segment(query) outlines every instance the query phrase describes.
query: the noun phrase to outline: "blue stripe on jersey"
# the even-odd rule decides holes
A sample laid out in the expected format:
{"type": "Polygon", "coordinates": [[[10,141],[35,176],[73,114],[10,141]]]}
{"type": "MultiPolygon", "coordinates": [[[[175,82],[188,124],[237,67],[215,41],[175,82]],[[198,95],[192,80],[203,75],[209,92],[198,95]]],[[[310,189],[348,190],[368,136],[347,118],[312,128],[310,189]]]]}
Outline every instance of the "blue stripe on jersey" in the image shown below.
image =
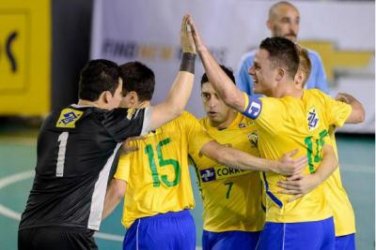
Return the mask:
{"type": "Polygon", "coordinates": [[[252,119],[255,119],[260,115],[262,107],[262,103],[261,100],[255,97],[248,96],[248,98],[249,102],[247,107],[243,113],[242,114],[252,119]]]}
{"type": "Polygon", "coordinates": [[[265,172],[262,173],[265,185],[266,194],[268,195],[270,199],[274,202],[281,208],[283,207],[283,205],[282,201],[279,200],[273,193],[269,191],[269,186],[267,181],[266,178],[265,172]]]}

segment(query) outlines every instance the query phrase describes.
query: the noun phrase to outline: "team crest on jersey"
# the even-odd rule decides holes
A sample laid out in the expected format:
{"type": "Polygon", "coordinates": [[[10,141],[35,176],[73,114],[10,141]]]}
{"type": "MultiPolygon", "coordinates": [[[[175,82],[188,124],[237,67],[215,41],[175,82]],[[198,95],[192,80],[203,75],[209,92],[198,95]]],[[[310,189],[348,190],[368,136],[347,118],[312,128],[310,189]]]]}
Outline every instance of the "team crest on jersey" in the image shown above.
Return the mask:
{"type": "Polygon", "coordinates": [[[307,120],[308,122],[308,127],[310,131],[311,131],[317,128],[319,123],[319,117],[316,111],[315,107],[312,107],[308,112],[307,120]]]}
{"type": "Polygon", "coordinates": [[[253,147],[257,147],[258,145],[258,135],[256,131],[253,132],[249,134],[248,133],[248,138],[250,142],[253,147]]]}
{"type": "Polygon", "coordinates": [[[61,112],[58,120],[56,124],[56,127],[61,128],[75,128],[75,126],[76,122],[80,119],[83,113],[82,111],[77,110],[69,108],[66,108],[61,111],[61,112]]]}
{"type": "Polygon", "coordinates": [[[239,123],[238,127],[241,128],[245,128],[246,126],[246,124],[244,123],[239,123]]]}
{"type": "Polygon", "coordinates": [[[127,111],[127,116],[126,116],[128,120],[131,120],[136,111],[136,109],[134,108],[129,108],[127,111]]]}

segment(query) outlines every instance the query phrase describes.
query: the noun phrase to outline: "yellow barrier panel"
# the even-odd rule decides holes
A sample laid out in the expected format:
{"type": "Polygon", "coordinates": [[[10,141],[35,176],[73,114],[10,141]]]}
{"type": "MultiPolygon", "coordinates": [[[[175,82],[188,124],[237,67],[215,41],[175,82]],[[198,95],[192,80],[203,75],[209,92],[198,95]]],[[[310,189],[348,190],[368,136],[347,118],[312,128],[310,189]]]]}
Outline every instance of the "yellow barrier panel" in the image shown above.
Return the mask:
{"type": "Polygon", "coordinates": [[[339,69],[364,68],[371,64],[374,56],[374,51],[360,51],[338,50],[335,46],[335,44],[329,41],[312,41],[307,40],[303,41],[298,41],[303,47],[315,50],[320,56],[323,62],[325,71],[328,79],[330,82],[334,82],[334,70],[339,69]]]}
{"type": "Polygon", "coordinates": [[[14,0],[10,1],[0,1],[0,115],[17,115],[38,116],[47,114],[50,110],[50,101],[51,96],[50,91],[51,82],[50,71],[50,45],[51,41],[50,18],[51,14],[50,5],[50,0],[14,0]]]}

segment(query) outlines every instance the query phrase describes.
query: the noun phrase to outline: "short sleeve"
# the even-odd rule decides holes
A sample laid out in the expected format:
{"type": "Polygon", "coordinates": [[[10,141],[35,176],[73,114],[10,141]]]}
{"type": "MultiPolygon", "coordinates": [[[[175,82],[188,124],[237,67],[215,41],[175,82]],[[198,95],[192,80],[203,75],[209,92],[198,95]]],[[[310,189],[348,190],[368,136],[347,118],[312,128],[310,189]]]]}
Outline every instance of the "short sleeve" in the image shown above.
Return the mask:
{"type": "Polygon", "coordinates": [[[214,140],[207,132],[205,128],[200,124],[196,117],[187,112],[186,112],[185,116],[185,120],[187,129],[188,142],[189,154],[191,155],[200,151],[203,146],[209,142],[214,140]]]}
{"type": "Polygon", "coordinates": [[[118,164],[114,177],[116,179],[122,180],[128,182],[129,177],[130,163],[130,156],[126,154],[124,154],[120,156],[118,164]]]}
{"type": "Polygon", "coordinates": [[[147,127],[147,120],[145,124],[145,118],[148,118],[144,114],[148,114],[147,109],[129,109],[120,108],[104,113],[101,121],[106,129],[113,137],[117,142],[123,142],[126,138],[140,135],[144,128],[142,127],[147,127]]]}
{"type": "Polygon", "coordinates": [[[326,100],[325,102],[328,118],[329,125],[333,125],[337,127],[341,127],[345,123],[347,119],[350,115],[352,111],[352,107],[348,104],[341,101],[338,101],[329,96],[325,95],[326,100]]]}
{"type": "Polygon", "coordinates": [[[286,108],[283,104],[281,100],[276,98],[271,98],[265,97],[259,98],[248,96],[246,96],[246,106],[244,113],[242,114],[254,120],[256,124],[257,124],[259,128],[267,130],[272,133],[277,132],[282,122],[283,116],[286,112],[286,108]]]}

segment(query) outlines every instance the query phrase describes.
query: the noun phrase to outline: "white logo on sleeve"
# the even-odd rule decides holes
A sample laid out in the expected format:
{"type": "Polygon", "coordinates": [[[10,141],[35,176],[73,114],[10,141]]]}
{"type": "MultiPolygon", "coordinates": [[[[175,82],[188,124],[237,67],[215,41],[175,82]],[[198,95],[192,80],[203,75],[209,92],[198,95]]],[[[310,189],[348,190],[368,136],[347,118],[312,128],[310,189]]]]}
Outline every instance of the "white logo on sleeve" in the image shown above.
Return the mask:
{"type": "Polygon", "coordinates": [[[261,104],[259,102],[255,101],[251,101],[250,106],[249,104],[249,108],[247,112],[249,115],[249,117],[254,119],[257,118],[260,113],[261,109],[261,104]]]}

